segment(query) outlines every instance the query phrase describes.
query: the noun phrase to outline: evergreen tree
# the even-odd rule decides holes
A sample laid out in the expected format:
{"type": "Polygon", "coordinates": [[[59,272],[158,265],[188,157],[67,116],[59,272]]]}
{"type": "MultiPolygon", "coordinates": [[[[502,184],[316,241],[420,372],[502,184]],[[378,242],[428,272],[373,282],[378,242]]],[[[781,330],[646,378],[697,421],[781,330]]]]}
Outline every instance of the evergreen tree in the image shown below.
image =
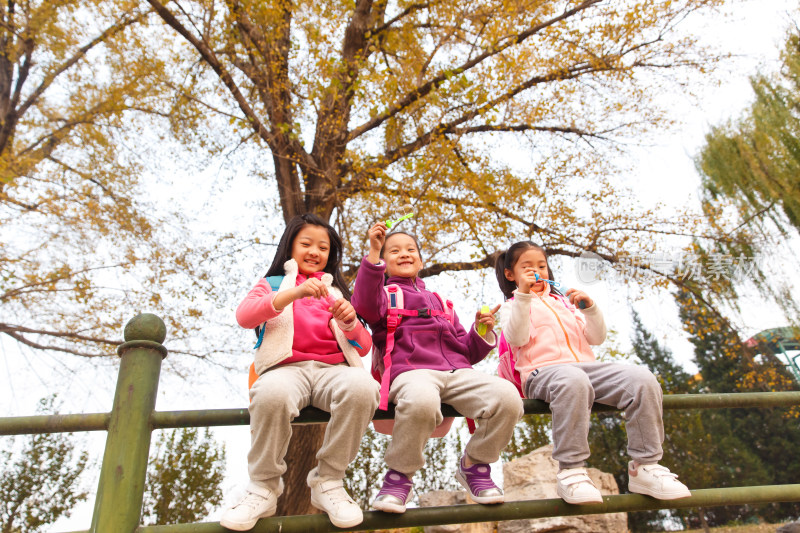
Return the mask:
{"type": "Polygon", "coordinates": [[[150,458],[144,497],[142,517],[150,525],[160,525],[197,522],[208,515],[222,500],[221,484],[224,476],[225,446],[219,448],[208,427],[202,434],[198,428],[186,428],[181,430],[163,431],[159,437],[154,452],[150,458]]]}
{"type": "MultiPolygon", "coordinates": [[[[0,451],[0,533],[7,533],[40,531],[60,518],[69,516],[73,507],[79,502],[86,500],[88,493],[80,487],[79,479],[88,463],[87,451],[77,452],[71,434],[53,433],[27,436],[21,452],[11,453],[12,446],[0,451]]],[[[37,412],[41,414],[53,414],[55,401],[53,396],[41,400],[37,412]]]]}
{"type": "MultiPolygon", "coordinates": [[[[703,410],[704,424],[716,443],[715,452],[721,461],[716,467],[721,474],[716,486],[737,486],[796,483],[800,476],[800,457],[786,450],[794,450],[800,439],[800,425],[796,412],[773,408],[755,409],[703,410]]],[[[702,376],[701,388],[705,392],[725,393],[736,392],[761,392],[797,390],[797,385],[780,362],[766,352],[759,354],[757,347],[745,345],[732,325],[716,311],[711,309],[690,289],[682,289],[676,296],[680,309],[680,316],[695,348],[695,360],[702,376]]],[[[717,508],[708,511],[718,517],[716,523],[723,523],[725,518],[740,520],[754,513],[771,522],[796,518],[800,513],[800,503],[775,503],[754,510],[748,506],[735,511],[728,508],[717,508]]]]}

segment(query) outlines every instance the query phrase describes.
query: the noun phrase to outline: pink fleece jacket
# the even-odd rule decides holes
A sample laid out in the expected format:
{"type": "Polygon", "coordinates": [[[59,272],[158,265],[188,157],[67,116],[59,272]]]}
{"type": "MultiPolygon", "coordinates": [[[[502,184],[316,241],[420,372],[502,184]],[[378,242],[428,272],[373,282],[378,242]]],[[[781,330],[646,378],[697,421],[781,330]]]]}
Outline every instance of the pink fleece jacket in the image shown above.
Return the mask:
{"type": "MultiPolygon", "coordinates": [[[[294,333],[292,344],[292,355],[279,363],[284,364],[310,360],[314,360],[329,364],[337,364],[345,361],[344,356],[329,325],[332,315],[327,309],[327,303],[323,300],[311,298],[303,298],[294,301],[292,305],[294,333]]],[[[280,315],[285,309],[276,310],[272,304],[275,295],[266,279],[261,278],[236,309],[237,322],[244,328],[252,329],[280,315]]],[[[372,344],[370,335],[358,320],[346,325],[337,320],[337,324],[348,339],[357,342],[356,350],[361,357],[370,352],[372,344]]],[[[309,277],[299,272],[296,278],[295,286],[302,284],[309,277]]],[[[319,272],[311,275],[320,279],[323,273],[319,272]]]]}
{"type": "Polygon", "coordinates": [[[549,293],[549,285],[545,283],[545,290],[541,293],[524,293],[514,292],[514,298],[504,303],[498,313],[503,334],[511,349],[523,386],[531,372],[538,368],[556,364],[590,362],[595,361],[595,357],[589,345],[599,345],[604,341],[607,332],[603,316],[596,303],[592,307],[579,311],[563,297],[549,293]]]}

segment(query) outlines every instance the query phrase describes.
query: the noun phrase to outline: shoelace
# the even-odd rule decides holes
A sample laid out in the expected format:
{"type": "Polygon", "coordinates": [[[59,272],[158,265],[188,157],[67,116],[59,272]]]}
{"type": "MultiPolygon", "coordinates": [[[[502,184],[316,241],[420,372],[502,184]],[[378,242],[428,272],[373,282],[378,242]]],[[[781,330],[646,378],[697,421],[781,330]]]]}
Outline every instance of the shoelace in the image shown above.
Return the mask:
{"type": "Polygon", "coordinates": [[[249,493],[236,507],[246,507],[251,510],[254,511],[260,506],[265,499],[262,497],[253,493],[249,493]]]}
{"type": "Polygon", "coordinates": [[[326,493],[333,504],[350,503],[355,503],[346,492],[343,488],[339,487],[326,493]]]}

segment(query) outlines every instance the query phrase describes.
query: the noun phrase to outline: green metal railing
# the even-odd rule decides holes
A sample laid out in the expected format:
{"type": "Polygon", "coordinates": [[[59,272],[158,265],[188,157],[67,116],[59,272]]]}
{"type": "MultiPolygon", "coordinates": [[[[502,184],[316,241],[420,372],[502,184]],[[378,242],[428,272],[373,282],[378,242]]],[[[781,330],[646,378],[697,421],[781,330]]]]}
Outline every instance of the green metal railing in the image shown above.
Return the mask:
{"type": "MultiPolygon", "coordinates": [[[[227,531],[217,523],[141,526],[140,521],[151,435],[154,429],[250,424],[248,409],[231,409],[158,412],[154,410],[162,359],[168,351],[162,344],[166,335],[165,325],[159,317],[145,313],[132,319],[125,327],[123,344],[118,347],[121,363],[111,413],[100,413],[0,418],[0,435],[90,431],[108,431],[91,527],[86,533],[176,533],[189,532],[212,533],[227,531]]],[[[661,501],[635,494],[605,496],[603,504],[582,506],[570,505],[559,499],[509,502],[494,506],[466,505],[412,509],[401,515],[367,512],[363,523],[349,531],[462,523],[528,519],[545,517],[777,502],[800,501],[800,484],[694,490],[691,498],[674,501],[661,501]]],[[[666,395],[663,399],[663,409],[786,407],[800,405],[800,392],[691,395],[666,395]]],[[[252,531],[257,532],[306,533],[342,531],[331,524],[325,514],[303,516],[275,517],[260,520],[252,531]]],[[[307,407],[293,423],[299,424],[320,423],[330,419],[327,412],[307,407]]],[[[526,414],[549,414],[547,403],[535,400],[524,400],[526,414]]],[[[444,416],[462,416],[448,405],[443,405],[444,416]]],[[[376,412],[376,419],[392,418],[394,412],[376,412]]],[[[595,404],[594,411],[614,411],[612,407],[595,404]]]]}

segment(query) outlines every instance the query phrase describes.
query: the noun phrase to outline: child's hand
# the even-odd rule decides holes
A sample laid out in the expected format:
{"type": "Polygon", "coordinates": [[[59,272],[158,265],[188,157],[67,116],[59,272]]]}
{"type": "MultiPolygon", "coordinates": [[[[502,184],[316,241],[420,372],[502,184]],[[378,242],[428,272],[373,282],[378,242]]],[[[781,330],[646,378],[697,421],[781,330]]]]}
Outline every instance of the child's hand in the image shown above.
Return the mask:
{"type": "Polygon", "coordinates": [[[331,309],[333,316],[339,323],[348,325],[356,320],[356,312],[351,303],[347,299],[341,298],[336,300],[331,309]]]}
{"type": "Polygon", "coordinates": [[[368,232],[368,236],[370,244],[370,250],[379,253],[385,243],[387,230],[387,227],[384,221],[380,221],[371,227],[368,232]]]}
{"type": "Polygon", "coordinates": [[[585,292],[572,288],[568,290],[566,295],[572,305],[585,309],[592,307],[594,302],[585,292]],[[584,305],[582,307],[578,304],[583,301],[584,305]]]}
{"type": "Polygon", "coordinates": [[[370,245],[370,248],[367,260],[374,264],[378,264],[380,261],[380,252],[384,245],[386,239],[387,227],[384,221],[379,221],[370,228],[368,232],[368,237],[370,245]]]}
{"type": "Polygon", "coordinates": [[[482,330],[476,325],[484,325],[486,329],[484,333],[481,334],[482,337],[486,337],[493,329],[495,325],[495,318],[494,314],[500,309],[501,305],[497,305],[492,309],[488,312],[483,312],[479,310],[476,314],[475,319],[476,326],[476,330],[480,332],[482,330]]]}
{"type": "Polygon", "coordinates": [[[527,294],[531,292],[531,287],[537,282],[536,273],[535,269],[527,269],[517,281],[517,284],[519,292],[527,294]]]}
{"type": "Polygon", "coordinates": [[[323,282],[315,278],[309,278],[301,284],[295,287],[298,295],[297,299],[305,297],[324,298],[328,296],[328,290],[323,282]]]}

